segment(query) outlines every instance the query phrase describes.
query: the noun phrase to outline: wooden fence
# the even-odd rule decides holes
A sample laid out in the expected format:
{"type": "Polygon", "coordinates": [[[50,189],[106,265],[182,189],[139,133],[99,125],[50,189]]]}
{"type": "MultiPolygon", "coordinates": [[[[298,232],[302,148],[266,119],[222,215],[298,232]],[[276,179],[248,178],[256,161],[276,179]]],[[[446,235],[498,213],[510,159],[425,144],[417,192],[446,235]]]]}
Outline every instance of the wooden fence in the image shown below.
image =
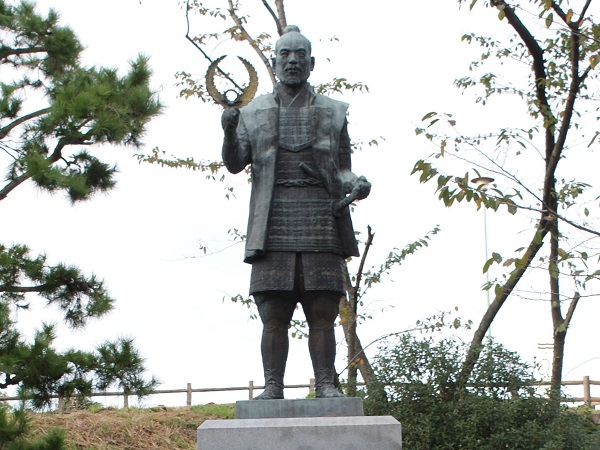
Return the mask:
{"type": "MultiPolygon", "coordinates": [[[[232,391],[248,391],[248,399],[254,398],[254,390],[262,390],[265,386],[255,386],[253,381],[249,381],[248,386],[212,388],[192,388],[192,383],[187,383],[186,389],[169,389],[155,390],[149,395],[168,394],[186,394],[186,405],[191,407],[193,393],[223,392],[232,391]]],[[[562,381],[563,386],[583,386],[583,393],[582,397],[565,397],[564,403],[582,403],[590,407],[600,404],[600,397],[593,397],[591,394],[591,386],[600,386],[600,381],[590,380],[589,376],[584,376],[582,380],[578,381],[562,381]]],[[[129,408],[129,394],[122,392],[94,392],[89,397],[101,397],[124,396],[124,408],[129,408]]],[[[308,384],[285,385],[285,389],[308,389],[308,394],[314,393],[314,378],[311,378],[308,384]]],[[[66,406],[64,402],[59,396],[51,396],[51,398],[58,399],[59,403],[59,410],[64,410],[66,406]]],[[[0,401],[15,401],[20,400],[20,397],[0,397],[0,401]]],[[[550,386],[550,382],[539,382],[532,384],[535,386],[550,386]]],[[[358,383],[359,386],[365,383],[358,383]]]]}

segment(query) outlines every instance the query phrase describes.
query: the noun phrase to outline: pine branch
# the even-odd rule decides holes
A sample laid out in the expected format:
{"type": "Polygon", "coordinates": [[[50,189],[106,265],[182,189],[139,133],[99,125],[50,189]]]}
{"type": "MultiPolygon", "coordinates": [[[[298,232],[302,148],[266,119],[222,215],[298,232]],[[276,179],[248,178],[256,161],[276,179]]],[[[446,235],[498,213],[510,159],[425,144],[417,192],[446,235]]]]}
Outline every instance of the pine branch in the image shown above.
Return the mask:
{"type": "Polygon", "coordinates": [[[47,284],[41,284],[43,285],[31,286],[18,286],[4,285],[0,285],[0,292],[17,293],[22,293],[41,292],[45,291],[50,286],[47,284]]]}
{"type": "MultiPolygon", "coordinates": [[[[79,144],[86,144],[85,139],[79,138],[61,138],[58,142],[53,152],[53,153],[45,160],[51,164],[57,162],[61,158],[63,149],[66,145],[79,144]]],[[[11,191],[32,177],[32,173],[26,172],[7,183],[0,191],[0,201],[5,199],[11,191]]]]}
{"type": "Polygon", "coordinates": [[[19,384],[23,379],[23,377],[19,376],[17,376],[9,377],[9,374],[5,374],[5,381],[4,383],[0,383],[0,389],[5,389],[11,386],[13,386],[19,384]]]}
{"type": "Polygon", "coordinates": [[[18,48],[16,49],[8,47],[2,46],[4,47],[0,47],[0,61],[14,55],[15,56],[26,54],[35,53],[42,53],[47,51],[44,47],[38,47],[18,48]]]}
{"type": "Polygon", "coordinates": [[[15,120],[9,124],[4,127],[0,128],[0,139],[2,139],[8,135],[15,127],[25,122],[34,118],[48,113],[52,109],[49,107],[31,113],[21,117],[15,120]]]}

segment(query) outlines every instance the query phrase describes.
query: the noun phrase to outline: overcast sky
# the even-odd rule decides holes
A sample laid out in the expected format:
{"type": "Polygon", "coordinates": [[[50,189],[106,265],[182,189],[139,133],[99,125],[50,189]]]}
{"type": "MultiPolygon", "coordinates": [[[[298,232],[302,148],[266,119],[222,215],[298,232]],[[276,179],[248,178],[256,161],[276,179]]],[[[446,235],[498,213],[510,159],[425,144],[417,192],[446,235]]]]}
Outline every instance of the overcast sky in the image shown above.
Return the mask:
{"type": "MultiPolygon", "coordinates": [[[[519,114],[499,101],[482,108],[452,86],[453,79],[464,74],[477,51],[460,42],[460,36],[468,31],[502,33],[507,29],[497,20],[495,12],[481,8],[471,13],[453,1],[431,0],[416,2],[287,0],[288,22],[297,24],[312,42],[316,63],[314,82],[325,81],[336,75],[368,84],[370,94],[349,94],[339,98],[350,103],[350,136],[358,141],[380,138],[380,145],[354,154],[353,171],[368,178],[374,186],[370,197],[356,207],[353,218],[356,230],[365,233],[369,224],[376,235],[368,263],[378,266],[392,248],[402,248],[439,224],[442,232],[365,298],[366,310],[374,317],[358,327],[364,345],[387,333],[413,328],[415,321],[458,306],[460,316],[477,324],[487,305],[483,291],[484,235],[483,214],[468,204],[447,209],[435,197],[432,186],[420,184],[410,173],[414,162],[436,151],[426,140],[415,136],[414,129],[428,111],[455,112],[457,119],[472,129],[518,120],[519,114]],[[335,35],[340,42],[327,41],[335,35]]],[[[23,185],[2,202],[1,232],[3,243],[22,242],[47,255],[50,261],[74,264],[102,278],[117,301],[115,311],[81,331],[60,330],[59,345],[92,348],[104,340],[125,336],[133,337],[162,388],[219,387],[247,385],[249,380],[263,384],[259,345],[261,326],[241,307],[222,298],[247,293],[250,267],[242,262],[243,246],[229,243],[228,229],[236,228],[245,233],[249,188],[244,175],[229,176],[225,184],[207,180],[202,173],[137,164],[134,149],[103,147],[93,151],[102,159],[119,165],[118,188],[74,207],[61,195],[51,195],[23,185]],[[225,199],[225,186],[234,186],[236,199],[225,199]],[[214,254],[205,257],[198,247],[204,245],[214,254]]],[[[56,9],[85,45],[83,64],[123,68],[140,52],[149,56],[154,73],[152,83],[166,107],[163,114],[149,124],[142,153],[157,147],[177,156],[209,160],[221,157],[220,107],[179,98],[174,74],[181,69],[203,78],[207,65],[201,54],[185,40],[186,20],[178,0],[38,0],[39,10],[56,9]]],[[[552,341],[552,332],[548,304],[510,298],[491,330],[495,338],[528,359],[548,357],[537,346],[552,341]]],[[[600,378],[600,352],[589,343],[593,337],[598,310],[594,300],[581,301],[568,335],[564,379],[600,378]]],[[[527,216],[512,217],[504,211],[487,214],[489,249],[505,255],[528,243],[530,222],[527,216]]],[[[307,383],[312,374],[305,340],[292,342],[285,384],[307,383]]],[[[194,404],[245,399],[246,393],[195,395],[194,404]]],[[[35,310],[18,316],[26,333],[38,326],[43,311],[35,310]]],[[[147,399],[146,404],[183,405],[185,395],[147,399]]],[[[254,5],[251,16],[271,27],[259,1],[245,0],[254,5]]],[[[190,33],[203,31],[205,24],[193,16],[190,33]]],[[[268,78],[261,72],[259,94],[270,90],[268,78]]],[[[226,42],[211,52],[215,57],[232,51],[226,42]]],[[[337,361],[338,370],[346,365],[343,348],[337,361]]],[[[305,391],[287,393],[288,397],[305,396],[305,391]]],[[[251,59],[258,69],[261,62],[251,59]]]]}

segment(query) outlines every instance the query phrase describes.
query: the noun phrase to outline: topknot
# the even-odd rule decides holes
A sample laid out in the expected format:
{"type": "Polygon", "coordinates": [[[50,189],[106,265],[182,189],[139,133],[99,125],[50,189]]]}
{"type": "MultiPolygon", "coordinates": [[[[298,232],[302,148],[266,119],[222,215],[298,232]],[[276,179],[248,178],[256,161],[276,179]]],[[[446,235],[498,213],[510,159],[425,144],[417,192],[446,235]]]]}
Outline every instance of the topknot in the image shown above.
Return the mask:
{"type": "Polygon", "coordinates": [[[294,25],[288,25],[284,28],[283,33],[284,34],[286,34],[292,32],[296,32],[300,33],[300,30],[298,26],[294,25]]]}

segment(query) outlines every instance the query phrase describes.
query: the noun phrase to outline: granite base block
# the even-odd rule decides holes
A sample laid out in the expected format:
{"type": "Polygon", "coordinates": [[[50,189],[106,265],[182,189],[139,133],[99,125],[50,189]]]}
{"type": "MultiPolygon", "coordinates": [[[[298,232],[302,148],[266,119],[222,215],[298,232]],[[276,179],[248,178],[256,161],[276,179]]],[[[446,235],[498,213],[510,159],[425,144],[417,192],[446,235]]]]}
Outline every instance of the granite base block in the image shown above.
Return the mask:
{"type": "Polygon", "coordinates": [[[362,398],[353,398],[339,397],[337,398],[301,399],[269,400],[258,400],[240,401],[236,402],[235,415],[236,419],[286,418],[319,417],[364,416],[362,398]]]}
{"type": "Polygon", "coordinates": [[[401,424],[391,416],[356,416],[354,417],[321,417],[254,419],[206,420],[198,429],[197,450],[203,450],[397,450],[401,450],[401,424]]]}

